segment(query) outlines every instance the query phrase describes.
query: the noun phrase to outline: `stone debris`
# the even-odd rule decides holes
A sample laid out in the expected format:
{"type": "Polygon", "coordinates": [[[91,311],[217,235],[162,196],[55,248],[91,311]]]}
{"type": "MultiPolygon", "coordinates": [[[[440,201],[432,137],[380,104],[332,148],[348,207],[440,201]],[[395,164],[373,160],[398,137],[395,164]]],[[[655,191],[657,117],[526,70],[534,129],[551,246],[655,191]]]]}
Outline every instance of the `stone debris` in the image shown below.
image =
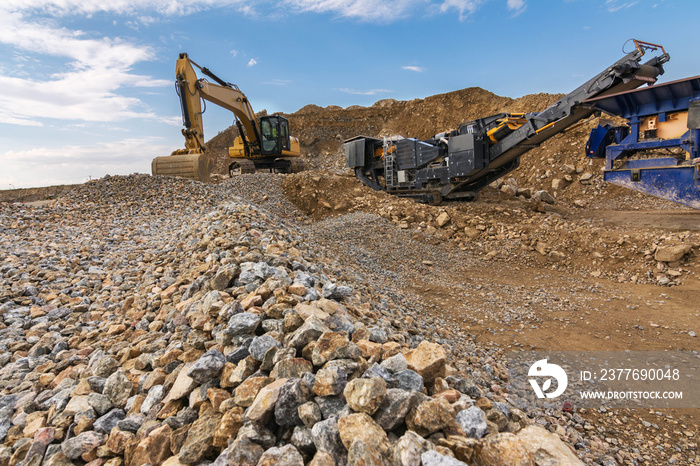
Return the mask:
{"type": "MultiPolygon", "coordinates": [[[[192,181],[135,175],[108,177],[83,185],[53,205],[33,208],[0,204],[3,225],[0,237],[0,464],[181,465],[465,464],[569,464],[577,456],[567,443],[577,444],[579,455],[591,459],[591,450],[574,428],[560,426],[550,413],[502,392],[503,367],[473,348],[458,363],[454,348],[398,309],[390,311],[385,298],[365,286],[345,279],[338,266],[307,244],[299,227],[230,193],[226,184],[213,188],[192,181]]],[[[443,217],[445,229],[455,221],[443,217]]]]}

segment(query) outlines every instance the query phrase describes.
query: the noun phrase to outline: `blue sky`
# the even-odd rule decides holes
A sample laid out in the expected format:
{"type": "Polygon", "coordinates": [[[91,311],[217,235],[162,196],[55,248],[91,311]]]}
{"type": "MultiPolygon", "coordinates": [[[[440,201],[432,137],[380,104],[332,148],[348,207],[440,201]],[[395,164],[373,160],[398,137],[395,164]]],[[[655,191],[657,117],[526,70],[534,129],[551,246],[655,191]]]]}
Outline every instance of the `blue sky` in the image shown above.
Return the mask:
{"type": "MultiPolygon", "coordinates": [[[[622,56],[622,45],[631,38],[662,44],[671,55],[662,82],[700,74],[695,27],[700,15],[698,0],[283,0],[274,1],[208,0],[4,0],[0,6],[0,124],[0,189],[82,182],[100,176],[150,171],[150,160],[182,147],[180,108],[173,86],[175,61],[179,52],[188,52],[191,58],[226,80],[238,84],[257,110],[293,112],[305,105],[368,105],[385,98],[408,100],[477,85],[502,96],[516,97],[535,92],[568,92],[622,56]]],[[[232,114],[210,104],[204,117],[206,140],[232,124],[232,114]]]]}

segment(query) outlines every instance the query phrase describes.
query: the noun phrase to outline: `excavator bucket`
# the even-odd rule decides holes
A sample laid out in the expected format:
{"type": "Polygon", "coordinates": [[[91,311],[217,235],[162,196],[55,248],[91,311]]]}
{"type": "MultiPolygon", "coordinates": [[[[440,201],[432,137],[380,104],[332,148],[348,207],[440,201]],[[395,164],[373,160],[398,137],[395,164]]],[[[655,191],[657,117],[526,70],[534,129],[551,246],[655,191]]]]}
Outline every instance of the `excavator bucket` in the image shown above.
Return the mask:
{"type": "Polygon", "coordinates": [[[152,160],[152,175],[174,176],[196,180],[204,182],[208,182],[210,178],[210,174],[213,168],[213,164],[209,157],[204,154],[186,154],[182,155],[174,155],[158,157],[152,160]]]}

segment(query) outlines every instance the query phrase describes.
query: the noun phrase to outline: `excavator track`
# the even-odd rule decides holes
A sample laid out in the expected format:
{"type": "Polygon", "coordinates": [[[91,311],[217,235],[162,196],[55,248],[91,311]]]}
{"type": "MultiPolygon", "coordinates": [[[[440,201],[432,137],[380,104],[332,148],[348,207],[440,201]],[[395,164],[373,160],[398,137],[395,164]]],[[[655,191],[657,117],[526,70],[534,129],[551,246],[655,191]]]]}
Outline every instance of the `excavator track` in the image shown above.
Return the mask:
{"type": "Polygon", "coordinates": [[[230,177],[239,176],[237,175],[255,173],[256,169],[254,162],[251,160],[240,159],[233,162],[229,165],[229,173],[230,177]]]}
{"type": "Polygon", "coordinates": [[[303,161],[289,158],[278,158],[273,161],[238,159],[230,164],[229,169],[229,175],[232,177],[244,174],[254,173],[257,171],[279,173],[296,173],[306,170],[303,161]]]}

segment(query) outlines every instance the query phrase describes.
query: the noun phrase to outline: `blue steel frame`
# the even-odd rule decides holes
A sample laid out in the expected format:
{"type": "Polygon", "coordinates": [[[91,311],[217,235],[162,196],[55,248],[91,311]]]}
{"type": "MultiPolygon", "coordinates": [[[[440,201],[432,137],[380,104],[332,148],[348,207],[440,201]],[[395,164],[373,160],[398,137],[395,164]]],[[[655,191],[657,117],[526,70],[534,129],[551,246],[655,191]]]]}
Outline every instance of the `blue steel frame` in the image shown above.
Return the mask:
{"type": "Polygon", "coordinates": [[[631,130],[629,135],[618,144],[612,144],[607,147],[604,180],[621,186],[700,209],[700,129],[690,129],[679,138],[666,140],[656,139],[639,140],[640,125],[647,117],[657,115],[660,123],[666,121],[668,114],[688,110],[691,101],[700,100],[700,76],[590,100],[585,102],[609,114],[620,116],[627,119],[631,130]],[[673,157],[665,157],[646,159],[628,159],[638,152],[665,148],[681,148],[690,154],[690,161],[679,161],[673,157]],[[614,167],[615,160],[625,158],[618,167],[614,167]]]}

